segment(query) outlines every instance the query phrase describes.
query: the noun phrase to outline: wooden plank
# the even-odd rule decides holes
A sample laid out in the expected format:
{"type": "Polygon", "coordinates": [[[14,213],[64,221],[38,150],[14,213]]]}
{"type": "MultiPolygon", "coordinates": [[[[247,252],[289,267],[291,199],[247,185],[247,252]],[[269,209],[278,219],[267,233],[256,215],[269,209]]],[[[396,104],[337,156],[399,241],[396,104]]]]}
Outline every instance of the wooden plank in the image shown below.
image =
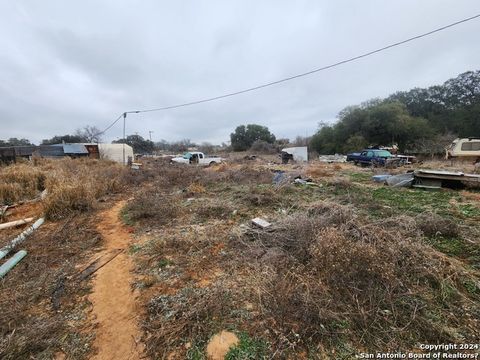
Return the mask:
{"type": "Polygon", "coordinates": [[[26,224],[34,220],[33,216],[32,218],[27,218],[10,222],[0,224],[0,230],[6,229],[22,225],[26,224]]]}

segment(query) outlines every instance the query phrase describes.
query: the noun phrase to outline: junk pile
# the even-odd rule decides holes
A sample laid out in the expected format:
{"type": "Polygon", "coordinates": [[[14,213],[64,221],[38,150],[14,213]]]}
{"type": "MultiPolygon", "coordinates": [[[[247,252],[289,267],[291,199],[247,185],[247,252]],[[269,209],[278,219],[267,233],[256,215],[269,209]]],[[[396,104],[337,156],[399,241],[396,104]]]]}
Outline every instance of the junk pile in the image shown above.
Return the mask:
{"type": "Polygon", "coordinates": [[[411,187],[429,190],[436,190],[443,187],[457,189],[465,187],[466,184],[480,185],[480,175],[472,174],[468,174],[461,172],[455,172],[439,170],[426,170],[420,169],[412,172],[408,172],[404,174],[394,175],[385,174],[383,175],[376,175],[372,177],[373,181],[383,183],[393,187],[411,187]]]}
{"type": "Polygon", "coordinates": [[[301,185],[306,185],[317,186],[317,185],[312,179],[308,178],[302,178],[302,176],[298,176],[294,178],[294,184],[301,185]]]}
{"type": "Polygon", "coordinates": [[[347,162],[347,156],[338,154],[334,154],[336,155],[320,155],[319,157],[319,161],[325,163],[343,163],[347,162]]]}
{"type": "Polygon", "coordinates": [[[291,174],[287,174],[283,171],[279,170],[276,170],[273,177],[272,182],[274,185],[279,186],[292,183],[293,184],[297,185],[301,185],[320,186],[314,182],[311,178],[305,178],[300,175],[295,176],[291,174]]]}

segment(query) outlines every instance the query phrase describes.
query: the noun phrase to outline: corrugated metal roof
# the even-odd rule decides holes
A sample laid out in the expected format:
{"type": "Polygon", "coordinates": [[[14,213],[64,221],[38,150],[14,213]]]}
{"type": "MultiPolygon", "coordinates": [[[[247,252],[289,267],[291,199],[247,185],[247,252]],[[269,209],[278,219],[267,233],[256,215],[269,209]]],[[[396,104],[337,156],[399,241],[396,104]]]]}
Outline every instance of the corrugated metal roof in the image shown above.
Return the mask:
{"type": "Polygon", "coordinates": [[[65,154],[87,154],[89,153],[86,147],[82,144],[63,144],[63,150],[65,154]]]}
{"type": "Polygon", "coordinates": [[[39,152],[40,156],[53,157],[62,157],[65,155],[63,150],[63,146],[42,145],[38,146],[35,152],[35,153],[39,152]]]}

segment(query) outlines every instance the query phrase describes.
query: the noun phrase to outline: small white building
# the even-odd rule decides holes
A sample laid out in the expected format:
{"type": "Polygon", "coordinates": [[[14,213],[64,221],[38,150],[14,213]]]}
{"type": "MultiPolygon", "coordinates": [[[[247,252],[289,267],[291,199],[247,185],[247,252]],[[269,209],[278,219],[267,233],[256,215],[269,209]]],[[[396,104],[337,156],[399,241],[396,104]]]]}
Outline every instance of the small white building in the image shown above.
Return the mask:
{"type": "Polygon", "coordinates": [[[106,159],[121,163],[128,164],[129,158],[132,163],[134,160],[134,154],[133,149],[130,145],[124,144],[98,144],[99,154],[100,159],[106,159]]]}
{"type": "Polygon", "coordinates": [[[292,155],[294,161],[308,161],[308,151],[307,147],[292,147],[290,148],[285,148],[281,150],[281,151],[286,153],[290,155],[292,155]]]}

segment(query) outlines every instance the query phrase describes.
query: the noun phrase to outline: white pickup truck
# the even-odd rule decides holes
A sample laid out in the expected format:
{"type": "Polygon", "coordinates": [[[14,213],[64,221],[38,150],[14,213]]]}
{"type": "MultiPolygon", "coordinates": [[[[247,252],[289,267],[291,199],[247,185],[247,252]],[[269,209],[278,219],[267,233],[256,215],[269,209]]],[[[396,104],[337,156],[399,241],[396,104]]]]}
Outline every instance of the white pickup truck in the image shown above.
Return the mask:
{"type": "Polygon", "coordinates": [[[221,163],[223,159],[220,157],[210,157],[201,152],[186,152],[183,156],[179,157],[175,157],[171,159],[171,163],[194,164],[196,164],[204,166],[208,166],[221,163]]]}

